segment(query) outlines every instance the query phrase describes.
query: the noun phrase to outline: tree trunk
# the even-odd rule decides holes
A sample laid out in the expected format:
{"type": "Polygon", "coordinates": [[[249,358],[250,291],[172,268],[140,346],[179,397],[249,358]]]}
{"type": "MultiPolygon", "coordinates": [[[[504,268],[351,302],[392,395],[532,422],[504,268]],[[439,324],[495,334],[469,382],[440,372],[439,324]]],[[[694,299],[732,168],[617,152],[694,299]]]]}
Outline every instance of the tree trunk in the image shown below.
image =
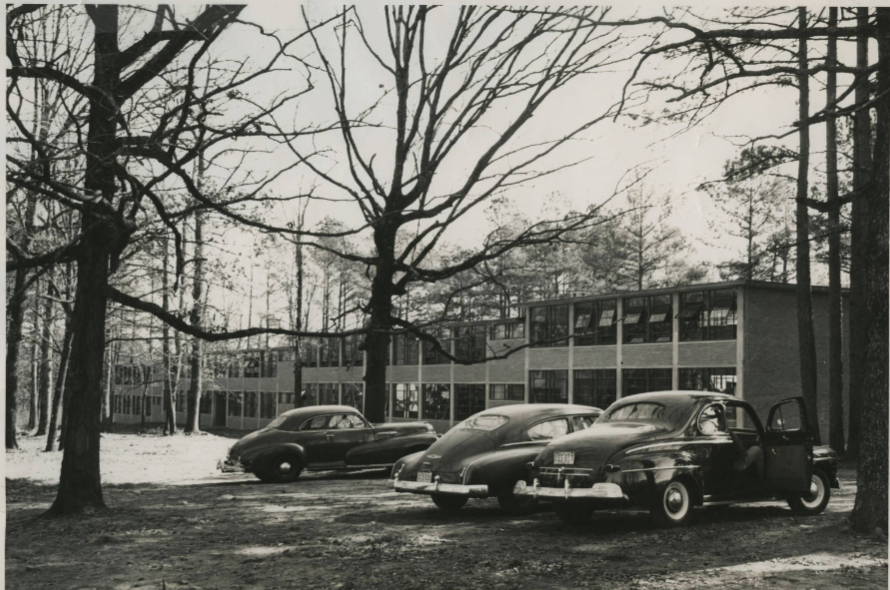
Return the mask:
{"type": "Polygon", "coordinates": [[[48,425],[50,385],[52,378],[52,358],[50,352],[50,342],[52,322],[53,302],[50,297],[45,297],[43,307],[43,327],[41,335],[39,368],[38,411],[39,417],[36,435],[41,436],[46,435],[48,425]]]}
{"type": "MultiPolygon", "coordinates": [[[[165,418],[164,435],[174,435],[176,431],[176,424],[174,390],[172,380],[170,338],[170,327],[165,321],[162,327],[162,358],[164,386],[163,391],[165,418]]],[[[169,287],[167,246],[165,241],[163,256],[162,283],[162,306],[165,311],[169,311],[169,287]]]]}
{"type": "MultiPolygon", "coordinates": [[[[799,119],[799,160],[797,186],[796,253],[798,337],[802,394],[806,402],[808,423],[813,434],[815,444],[821,444],[817,405],[817,368],[813,324],[810,271],[809,214],[806,202],[808,194],[809,138],[809,126],[803,123],[808,119],[809,103],[809,77],[807,73],[807,38],[802,34],[799,44],[798,55],[799,119]]],[[[803,33],[807,26],[807,8],[798,8],[799,27],[803,33]]]]}
{"type": "MultiPolygon", "coordinates": [[[[845,450],[843,385],[841,264],[840,209],[836,208],[829,211],[828,263],[829,286],[829,444],[838,454],[843,454],[845,450]]],[[[827,171],[827,199],[829,202],[839,199],[837,157],[837,118],[829,114],[826,121],[827,171]]],[[[827,93],[826,100],[831,113],[836,109],[837,86],[836,73],[830,70],[827,75],[827,93]]],[[[827,62],[833,66],[837,64],[837,36],[829,36],[827,62]]],[[[838,9],[832,6],[829,10],[829,28],[837,27],[838,9]]]]}
{"type": "MultiPolygon", "coordinates": [[[[850,520],[857,531],[869,533],[879,527],[886,535],[888,523],[888,384],[888,319],[888,289],[890,257],[888,253],[888,225],[890,221],[890,119],[890,99],[876,102],[876,121],[873,177],[869,192],[869,218],[867,226],[865,272],[867,279],[866,302],[866,359],[861,400],[859,455],[857,475],[857,494],[850,520]]],[[[878,8],[876,22],[879,62],[877,77],[877,94],[885,96],[890,95],[890,8],[878,8]]]]}
{"type": "Polygon", "coordinates": [[[71,329],[71,325],[70,318],[66,317],[63,347],[58,370],[53,390],[52,411],[49,423],[45,451],[49,452],[54,450],[57,431],[60,424],[60,412],[62,405],[63,392],[65,389],[65,385],[70,356],[71,341],[73,336],[71,329]]]}
{"type": "Polygon", "coordinates": [[[6,376],[6,428],[5,441],[6,449],[17,449],[17,413],[18,379],[17,368],[22,337],[22,327],[24,319],[24,293],[21,292],[24,287],[27,275],[26,270],[16,270],[13,286],[13,295],[7,305],[7,327],[6,376]]]}
{"type": "MultiPolygon", "coordinates": [[[[854,460],[858,459],[860,430],[860,400],[865,372],[865,360],[867,323],[865,258],[868,254],[866,245],[869,199],[863,195],[858,195],[852,200],[851,211],[850,314],[850,341],[849,416],[849,434],[846,452],[846,457],[854,460]]],[[[854,114],[853,127],[854,148],[853,161],[853,191],[865,191],[871,174],[871,126],[869,109],[861,109],[854,114]]],[[[857,39],[857,68],[868,68],[868,36],[861,32],[857,39]]],[[[864,76],[855,89],[855,103],[861,105],[869,101],[869,78],[864,76]]],[[[864,28],[868,25],[868,7],[857,8],[857,26],[864,28]]]]}
{"type": "Polygon", "coordinates": [[[37,427],[39,410],[38,401],[39,376],[38,357],[38,334],[40,333],[39,302],[37,296],[40,288],[39,280],[34,289],[34,295],[31,307],[31,327],[30,360],[29,366],[30,372],[29,403],[29,415],[27,429],[29,433],[33,432],[37,427]]]}
{"type": "Polygon", "coordinates": [[[106,211],[116,192],[114,169],[110,164],[114,161],[118,117],[114,92],[120,80],[118,60],[118,7],[114,5],[95,5],[91,14],[95,27],[94,39],[95,69],[93,86],[102,91],[103,98],[90,100],[87,163],[84,182],[86,191],[100,198],[85,205],[81,217],[82,242],[77,257],[78,273],[72,323],[73,338],[71,350],[70,374],[66,386],[69,398],[65,406],[64,451],[58,494],[47,514],[60,515],[92,511],[105,508],[99,471],[101,387],[105,341],[106,296],[112,252],[121,247],[117,241],[120,229],[106,211]]]}
{"type": "MultiPolygon", "coordinates": [[[[296,306],[296,324],[295,329],[302,332],[304,264],[303,253],[301,244],[295,244],[296,252],[295,250],[297,281],[296,306]]],[[[299,336],[295,338],[294,377],[294,394],[295,406],[299,406],[302,393],[302,369],[303,365],[302,352],[302,341],[299,336]]],[[[302,230],[303,222],[302,213],[299,220],[299,229],[302,230]]]]}
{"type": "MultiPolygon", "coordinates": [[[[191,353],[189,357],[190,377],[187,399],[187,413],[185,427],[187,433],[200,433],[199,412],[199,403],[202,392],[202,354],[203,344],[201,338],[193,338],[191,344],[191,353]]],[[[203,309],[202,305],[203,291],[203,215],[199,210],[195,215],[194,250],[194,274],[192,288],[192,295],[193,303],[189,319],[192,326],[203,327],[203,309]]],[[[203,175],[203,158],[199,158],[199,182],[203,175]]]]}
{"type": "Polygon", "coordinates": [[[370,300],[368,305],[369,319],[368,332],[365,337],[363,347],[367,354],[367,360],[365,374],[365,417],[373,423],[386,421],[385,411],[387,395],[386,370],[387,362],[387,353],[390,342],[390,331],[392,326],[393,270],[392,266],[395,244],[396,227],[388,220],[382,222],[375,230],[374,238],[379,260],[372,283],[370,300]]]}

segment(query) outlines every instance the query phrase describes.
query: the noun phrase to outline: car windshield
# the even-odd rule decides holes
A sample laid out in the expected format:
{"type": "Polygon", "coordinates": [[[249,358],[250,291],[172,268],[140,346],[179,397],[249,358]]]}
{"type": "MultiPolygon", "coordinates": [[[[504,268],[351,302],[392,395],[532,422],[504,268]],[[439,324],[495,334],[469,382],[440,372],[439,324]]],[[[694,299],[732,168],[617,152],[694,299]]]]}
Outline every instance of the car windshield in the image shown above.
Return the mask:
{"type": "Polygon", "coordinates": [[[653,422],[662,421],[662,417],[666,408],[662,404],[641,402],[621,406],[612,410],[601,416],[598,422],[653,422]]]}
{"type": "Polygon", "coordinates": [[[494,430],[507,423],[509,419],[505,416],[499,415],[483,415],[471,417],[456,427],[458,428],[462,428],[489,431],[494,430]]]}

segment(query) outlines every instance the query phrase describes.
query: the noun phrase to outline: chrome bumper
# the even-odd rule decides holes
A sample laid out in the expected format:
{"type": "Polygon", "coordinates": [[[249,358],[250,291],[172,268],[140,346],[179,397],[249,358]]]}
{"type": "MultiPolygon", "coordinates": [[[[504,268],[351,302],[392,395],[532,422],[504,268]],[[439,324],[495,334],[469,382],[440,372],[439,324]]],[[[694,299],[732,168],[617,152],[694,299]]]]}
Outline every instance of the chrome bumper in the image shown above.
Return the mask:
{"type": "Polygon", "coordinates": [[[244,467],[240,461],[224,458],[226,459],[220,459],[217,463],[217,469],[224,473],[243,472],[245,471],[244,467]]]}
{"type": "Polygon", "coordinates": [[[536,478],[530,487],[525,481],[518,481],[513,490],[514,496],[522,496],[557,500],[580,499],[613,500],[629,500],[618,484],[610,483],[595,483],[592,488],[572,488],[567,479],[563,488],[541,486],[536,478]]]}
{"type": "Polygon", "coordinates": [[[454,484],[434,482],[420,482],[395,479],[390,481],[389,485],[398,492],[404,492],[422,494],[435,494],[439,493],[472,497],[488,497],[488,485],[472,485],[454,484]]]}

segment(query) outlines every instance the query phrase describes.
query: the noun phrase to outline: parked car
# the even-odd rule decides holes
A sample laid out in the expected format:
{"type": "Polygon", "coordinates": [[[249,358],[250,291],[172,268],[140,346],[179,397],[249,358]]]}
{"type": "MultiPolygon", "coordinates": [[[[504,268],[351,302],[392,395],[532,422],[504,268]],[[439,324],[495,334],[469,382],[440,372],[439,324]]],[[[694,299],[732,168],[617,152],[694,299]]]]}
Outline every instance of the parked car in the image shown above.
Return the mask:
{"type": "Polygon", "coordinates": [[[338,470],[389,466],[405,455],[425,449],[438,439],[434,427],[426,422],[371,424],[354,408],[347,406],[313,406],[290,410],[280,415],[267,426],[242,438],[230,449],[227,457],[218,463],[218,468],[224,472],[244,471],[254,473],[261,481],[279,483],[295,481],[303,470],[338,470]]]}
{"type": "Polygon", "coordinates": [[[529,511],[537,500],[531,497],[515,498],[512,492],[517,481],[524,481],[527,476],[527,465],[551,439],[588,428],[602,413],[601,409],[585,406],[561,404],[519,404],[491,408],[476,414],[454,427],[426,450],[404,457],[393,466],[392,485],[396,491],[430,495],[436,506],[446,511],[459,510],[471,498],[497,497],[501,507],[511,513],[518,514],[529,511]]]}
{"type": "Polygon", "coordinates": [[[673,391],[633,395],[613,403],[591,428],[553,441],[530,464],[530,480],[518,482],[513,494],[517,497],[553,499],[557,515],[568,523],[588,520],[595,508],[630,506],[648,508],[656,521],[669,526],[683,525],[691,517],[693,506],[710,506],[785,498],[794,512],[803,515],[821,514],[830,499],[830,487],[838,488],[836,452],[825,446],[813,447],[802,398],[784,399],[771,408],[765,429],[749,403],[729,395],[698,392],[673,391]],[[747,450],[756,444],[753,455],[762,450],[762,458],[748,466],[738,464],[741,452],[733,437],[747,450]]]}

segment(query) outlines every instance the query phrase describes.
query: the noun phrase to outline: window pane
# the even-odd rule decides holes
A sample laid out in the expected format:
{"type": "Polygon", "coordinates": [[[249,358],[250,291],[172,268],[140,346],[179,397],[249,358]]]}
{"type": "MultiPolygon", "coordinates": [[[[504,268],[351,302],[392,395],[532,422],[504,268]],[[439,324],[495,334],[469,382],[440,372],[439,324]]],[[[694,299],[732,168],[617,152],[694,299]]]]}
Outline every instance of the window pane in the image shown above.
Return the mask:
{"type": "Polygon", "coordinates": [[[528,430],[528,435],[531,440],[539,440],[556,438],[564,435],[568,433],[568,423],[566,419],[558,419],[556,420],[551,420],[540,423],[533,426],[528,430]]]}
{"type": "Polygon", "coordinates": [[[424,396],[422,411],[424,419],[448,420],[450,417],[450,398],[451,396],[448,384],[424,384],[423,388],[424,396]]]}

